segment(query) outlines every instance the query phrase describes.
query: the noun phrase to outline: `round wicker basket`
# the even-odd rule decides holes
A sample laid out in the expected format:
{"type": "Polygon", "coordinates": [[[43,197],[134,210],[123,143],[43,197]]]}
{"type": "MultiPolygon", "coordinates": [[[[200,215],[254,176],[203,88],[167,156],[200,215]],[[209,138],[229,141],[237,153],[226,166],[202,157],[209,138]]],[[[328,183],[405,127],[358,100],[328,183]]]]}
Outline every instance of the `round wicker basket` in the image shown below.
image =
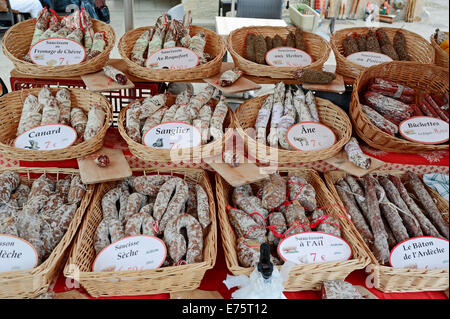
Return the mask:
{"type": "Polygon", "coordinates": [[[305,67],[277,67],[259,64],[248,60],[244,58],[245,54],[245,43],[247,35],[250,33],[262,34],[264,37],[268,36],[272,37],[278,35],[285,39],[290,32],[295,32],[295,27],[282,27],[260,26],[258,27],[246,27],[235,30],[229,36],[227,46],[236,66],[247,74],[261,77],[282,78],[286,79],[293,78],[293,73],[300,69],[316,69],[321,70],[325,62],[328,60],[331,50],[330,46],[326,40],[319,35],[309,32],[303,31],[305,44],[307,49],[307,53],[313,58],[313,63],[305,67]]]}
{"type": "MultiPolygon", "coordinates": [[[[146,161],[152,161],[160,163],[183,162],[189,162],[200,163],[203,158],[210,158],[218,156],[222,154],[225,141],[229,139],[233,134],[232,130],[227,130],[227,128],[234,128],[235,124],[235,120],[231,108],[228,112],[224,122],[225,133],[222,139],[211,142],[207,144],[195,147],[176,150],[158,149],[146,146],[131,139],[127,133],[125,126],[126,124],[126,113],[129,107],[129,105],[122,109],[118,117],[118,128],[121,135],[128,145],[129,149],[134,156],[146,161]]],[[[166,106],[170,106],[174,104],[176,99],[175,95],[169,94],[167,98],[166,106]]],[[[210,101],[210,104],[213,108],[217,105],[218,101],[214,99],[210,101]]],[[[137,101],[132,101],[130,105],[135,102],[137,101]]],[[[143,99],[138,100],[142,101],[143,99]]]]}
{"type": "Polygon", "coordinates": [[[435,64],[437,65],[448,69],[449,67],[449,54],[444,51],[437,43],[433,34],[432,36],[431,34],[430,41],[435,53],[435,64]]]}
{"type": "MultiPolygon", "coordinates": [[[[337,66],[335,72],[347,77],[355,78],[367,68],[350,61],[344,56],[344,49],[342,45],[343,41],[348,34],[355,32],[358,34],[367,34],[370,29],[375,30],[375,28],[359,27],[357,28],[348,28],[337,31],[332,35],[330,40],[331,46],[335,55],[337,66]]],[[[404,34],[406,41],[406,48],[408,53],[412,59],[414,61],[426,64],[434,64],[434,53],[433,49],[428,41],[419,35],[410,31],[403,29],[382,27],[392,42],[392,40],[396,32],[399,30],[404,34]]]]}
{"type": "MultiPolygon", "coordinates": [[[[28,93],[37,96],[41,88],[28,89],[30,90],[12,92],[5,95],[0,98],[0,151],[5,157],[17,160],[30,161],[58,161],[79,158],[93,153],[102,148],[105,135],[112,122],[112,108],[109,102],[103,95],[82,89],[70,88],[72,107],[77,107],[82,109],[87,113],[95,102],[100,105],[106,115],[104,125],[97,135],[88,140],[64,149],[60,149],[47,151],[43,150],[28,150],[14,147],[13,145],[16,138],[16,134],[20,118],[22,113],[23,103],[28,93]]],[[[54,96],[57,90],[52,87],[51,91],[54,96]]]]}
{"type": "Polygon", "coordinates": [[[12,61],[16,70],[21,73],[38,77],[65,77],[69,76],[73,77],[96,72],[100,70],[105,66],[109,59],[109,55],[115,44],[115,33],[111,26],[103,22],[92,19],[94,32],[104,32],[106,39],[106,45],[105,49],[101,54],[90,60],[75,65],[55,66],[44,66],[38,65],[24,61],[23,59],[30,50],[30,44],[33,37],[35,26],[34,20],[29,20],[16,24],[7,31],[2,40],[2,50],[6,57],[12,61]]]}
{"type": "Polygon", "coordinates": [[[191,36],[201,32],[205,32],[207,41],[205,48],[205,52],[209,53],[214,59],[204,64],[192,68],[180,70],[152,69],[138,65],[130,60],[130,58],[134,45],[143,32],[154,27],[143,27],[132,30],[124,34],[120,40],[118,46],[119,52],[122,58],[128,66],[128,72],[135,77],[148,80],[148,81],[167,82],[185,81],[202,79],[210,77],[220,72],[223,58],[226,52],[226,47],[222,37],[210,30],[202,27],[193,25],[190,30],[191,36]]]}
{"type": "Polygon", "coordinates": [[[321,98],[316,98],[316,103],[318,110],[321,123],[331,128],[336,135],[336,143],[330,147],[315,151],[293,151],[275,148],[259,143],[252,137],[246,133],[246,129],[255,127],[256,118],[261,107],[268,95],[264,95],[244,102],[236,111],[236,124],[238,132],[244,140],[245,148],[248,155],[263,163],[288,163],[311,162],[330,158],[338,154],[351,138],[352,128],[350,120],[345,112],[340,108],[329,101],[321,98]]]}
{"type": "Polygon", "coordinates": [[[389,152],[406,153],[421,153],[440,150],[448,150],[449,146],[448,142],[443,145],[430,145],[413,142],[392,136],[378,129],[369,119],[362,110],[359,94],[364,90],[369,80],[375,77],[379,77],[408,86],[420,92],[426,92],[436,94],[442,94],[449,91],[449,70],[432,64],[427,65],[415,62],[390,62],[367,68],[357,79],[355,83],[350,106],[350,116],[356,132],[365,142],[374,148],[389,152]]]}

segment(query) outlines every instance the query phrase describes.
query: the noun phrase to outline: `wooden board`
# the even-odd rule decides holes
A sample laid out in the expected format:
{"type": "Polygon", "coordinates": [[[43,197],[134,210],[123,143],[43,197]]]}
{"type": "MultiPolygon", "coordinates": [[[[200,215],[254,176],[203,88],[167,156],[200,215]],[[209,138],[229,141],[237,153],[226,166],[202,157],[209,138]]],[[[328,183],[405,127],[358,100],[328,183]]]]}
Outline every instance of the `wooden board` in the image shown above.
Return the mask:
{"type": "Polygon", "coordinates": [[[219,73],[212,77],[203,80],[212,85],[225,94],[231,94],[248,91],[253,90],[257,90],[261,88],[261,86],[250,80],[245,77],[245,75],[241,76],[234,84],[228,87],[222,87],[217,83],[223,73],[233,68],[235,64],[231,63],[223,63],[220,73],[219,73]]]}
{"type": "Polygon", "coordinates": [[[91,184],[120,180],[132,176],[132,171],[122,151],[123,150],[113,149],[103,147],[103,148],[94,154],[78,159],[78,164],[82,181],[84,183],[88,185],[91,184]],[[108,156],[110,160],[110,164],[106,167],[99,167],[94,160],[100,153],[108,156]]]}
{"type": "Polygon", "coordinates": [[[334,80],[328,84],[309,84],[305,83],[301,86],[306,89],[309,90],[318,91],[322,91],[338,93],[344,93],[346,89],[345,90],[345,85],[343,76],[339,74],[336,74],[336,76],[335,80],[334,80]]]}
{"type": "Polygon", "coordinates": [[[122,85],[112,80],[105,75],[103,70],[99,71],[99,72],[80,76],[90,91],[98,92],[107,91],[112,91],[124,89],[130,89],[135,87],[134,83],[128,78],[127,84],[122,85]]]}
{"type": "Polygon", "coordinates": [[[204,161],[209,165],[233,187],[237,187],[245,184],[254,183],[269,177],[269,171],[266,171],[266,169],[271,170],[265,167],[261,168],[257,166],[253,163],[241,163],[238,167],[234,168],[223,162],[219,158],[215,157],[216,158],[205,158],[204,161]]]}
{"type": "Polygon", "coordinates": [[[344,171],[354,176],[361,177],[385,165],[385,163],[375,158],[369,156],[372,162],[371,167],[367,170],[361,168],[350,162],[348,159],[347,153],[343,149],[340,153],[333,157],[325,160],[324,161],[334,166],[340,170],[344,171]]]}

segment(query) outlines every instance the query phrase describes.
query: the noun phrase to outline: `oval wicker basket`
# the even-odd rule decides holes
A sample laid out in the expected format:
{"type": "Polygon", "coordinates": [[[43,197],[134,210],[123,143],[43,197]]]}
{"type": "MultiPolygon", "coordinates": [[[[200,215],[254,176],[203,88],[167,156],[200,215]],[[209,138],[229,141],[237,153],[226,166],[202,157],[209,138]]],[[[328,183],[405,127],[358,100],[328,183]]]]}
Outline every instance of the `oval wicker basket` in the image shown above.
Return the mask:
{"type": "MultiPolygon", "coordinates": [[[[409,292],[432,291],[442,291],[449,288],[449,274],[448,269],[403,269],[380,265],[372,252],[363,240],[360,244],[370,257],[371,263],[366,270],[370,275],[375,288],[387,293],[394,292],[409,292]]],[[[332,171],[324,174],[327,186],[339,204],[343,205],[342,201],[339,196],[334,185],[334,184],[347,173],[340,171],[332,171]]],[[[435,191],[428,187],[426,187],[435,201],[439,210],[443,215],[444,219],[448,225],[449,219],[449,203],[435,191]]],[[[400,171],[375,171],[370,174],[387,173],[401,178],[407,173],[400,171]]]]}
{"type": "Polygon", "coordinates": [[[245,73],[253,76],[288,79],[293,78],[293,73],[300,69],[313,69],[322,70],[324,63],[328,60],[331,50],[329,43],[319,35],[309,32],[303,30],[305,44],[307,49],[307,53],[313,58],[313,63],[305,67],[277,67],[259,64],[245,59],[245,44],[246,38],[249,33],[254,33],[261,34],[265,37],[268,36],[272,37],[278,35],[285,39],[290,31],[295,32],[295,27],[283,27],[259,26],[257,27],[246,27],[235,30],[229,35],[227,42],[228,49],[233,58],[235,66],[242,70],[245,73]]]}
{"type": "Polygon", "coordinates": [[[112,27],[104,22],[92,19],[94,32],[104,32],[106,39],[106,46],[104,51],[99,55],[92,59],[79,64],[62,66],[42,66],[27,62],[23,60],[29,51],[34,32],[35,26],[34,20],[29,20],[16,24],[7,31],[3,37],[2,42],[2,50],[6,57],[12,61],[16,70],[21,73],[37,77],[73,77],[96,72],[100,70],[105,66],[109,59],[109,55],[115,44],[115,33],[112,27]]]}
{"type": "Polygon", "coordinates": [[[201,32],[206,33],[206,42],[205,51],[215,58],[204,64],[192,68],[180,70],[152,69],[138,65],[130,60],[130,58],[134,45],[143,32],[154,27],[143,27],[132,30],[124,34],[119,41],[118,47],[120,55],[127,65],[129,73],[136,77],[150,81],[163,82],[172,82],[194,80],[201,80],[212,76],[220,72],[223,58],[226,52],[226,47],[222,37],[209,29],[193,25],[190,30],[191,36],[201,32]]]}
{"type": "MultiPolygon", "coordinates": [[[[376,28],[359,27],[357,28],[348,28],[337,31],[332,35],[330,40],[331,46],[335,55],[337,66],[335,72],[347,77],[355,78],[367,68],[350,61],[344,56],[344,51],[342,43],[346,36],[350,33],[355,32],[359,34],[367,34],[370,29],[375,31],[376,28]]],[[[406,48],[408,53],[412,59],[414,61],[426,64],[434,64],[434,51],[430,43],[425,39],[419,35],[410,31],[403,29],[382,27],[383,29],[391,40],[392,41],[395,34],[398,30],[401,30],[405,37],[406,41],[406,48]]]]}
{"type": "Polygon", "coordinates": [[[133,174],[137,176],[145,174],[149,175],[158,174],[172,175],[187,179],[201,185],[207,193],[210,206],[211,222],[207,232],[204,236],[203,262],[179,266],[166,267],[149,270],[105,272],[92,272],[92,266],[96,257],[93,239],[98,225],[103,217],[101,202],[104,194],[116,185],[116,183],[104,183],[97,186],[90,206],[76,236],[64,270],[64,276],[78,280],[92,297],[123,296],[157,294],[193,290],[198,288],[207,270],[212,269],[215,265],[217,253],[217,233],[216,210],[213,190],[206,172],[198,169],[134,169],[133,174]]]}
{"type": "MultiPolygon", "coordinates": [[[[24,99],[28,93],[37,96],[41,88],[34,88],[21,91],[15,91],[0,97],[0,151],[5,157],[17,160],[30,161],[56,161],[80,158],[93,153],[102,148],[105,135],[112,122],[112,108],[109,102],[103,95],[82,89],[70,88],[72,107],[78,107],[82,109],[87,113],[95,102],[101,106],[106,115],[104,124],[100,131],[92,138],[64,149],[53,150],[49,151],[41,150],[28,150],[14,147],[13,145],[15,140],[18,126],[22,111],[24,99]]],[[[53,95],[57,92],[57,88],[50,88],[53,95]]]]}
{"type": "MultiPolygon", "coordinates": [[[[132,101],[129,105],[122,109],[118,117],[118,128],[121,135],[128,145],[129,149],[133,155],[145,161],[152,161],[160,163],[183,162],[191,162],[200,163],[203,158],[209,158],[221,155],[223,152],[223,148],[226,140],[228,140],[233,134],[232,130],[227,130],[227,128],[235,128],[235,121],[233,112],[230,108],[224,122],[224,127],[225,133],[222,139],[211,142],[207,144],[195,147],[175,150],[162,149],[158,149],[146,146],[131,139],[128,135],[125,127],[126,113],[130,105],[136,101],[132,101]]],[[[166,106],[170,106],[174,104],[176,99],[175,95],[169,94],[167,98],[166,106]]],[[[210,105],[214,108],[217,105],[218,101],[213,98],[210,105]]],[[[142,101],[143,99],[138,100],[142,101]]]]}
{"type": "Polygon", "coordinates": [[[437,43],[433,34],[430,37],[430,41],[435,53],[435,64],[439,66],[444,68],[449,69],[449,54],[444,51],[437,43]]]}
{"type": "Polygon", "coordinates": [[[337,140],[335,144],[327,148],[315,151],[291,151],[280,148],[275,148],[259,143],[244,131],[249,128],[254,128],[258,112],[268,95],[264,95],[247,101],[240,105],[235,114],[237,131],[244,140],[245,149],[248,155],[258,160],[263,163],[287,163],[310,162],[331,158],[340,152],[343,147],[347,144],[351,137],[352,132],[352,128],[350,120],[345,112],[340,108],[327,100],[319,98],[315,98],[318,111],[321,123],[331,128],[336,135],[337,140]]]}
{"type": "Polygon", "coordinates": [[[355,82],[350,105],[350,116],[356,133],[368,144],[374,148],[389,152],[404,153],[421,153],[440,150],[448,150],[449,146],[448,142],[443,145],[430,145],[413,142],[392,136],[382,131],[372,123],[362,110],[359,93],[364,90],[369,80],[375,77],[379,77],[408,86],[419,91],[437,94],[442,94],[449,91],[449,70],[432,64],[428,65],[415,62],[403,62],[390,62],[371,67],[364,71],[355,82]]]}
{"type": "MultiPolygon", "coordinates": [[[[0,298],[34,298],[41,294],[46,293],[50,285],[57,277],[64,264],[69,247],[81,223],[86,210],[94,193],[94,185],[87,185],[87,190],[70,224],[68,229],[59,243],[47,259],[41,264],[33,269],[0,273],[0,298]]],[[[78,175],[79,171],[74,169],[46,168],[1,168],[0,173],[7,171],[14,171],[20,174],[22,183],[31,186],[32,182],[44,173],[53,180],[57,180],[69,175],[78,175]]]]}
{"type": "MultiPolygon", "coordinates": [[[[334,280],[344,280],[349,274],[355,270],[365,268],[370,262],[370,257],[362,244],[361,246],[362,239],[352,223],[347,218],[341,218],[340,222],[342,238],[351,246],[354,255],[346,261],[318,263],[294,266],[290,271],[288,279],[283,284],[287,291],[316,290],[320,290],[323,281],[334,280]]],[[[238,259],[236,248],[236,240],[238,239],[226,213],[226,207],[232,204],[232,199],[233,187],[226,182],[222,177],[216,174],[216,193],[218,204],[218,213],[222,239],[222,243],[224,250],[227,267],[232,274],[236,276],[243,275],[250,276],[254,269],[241,266],[238,259]]],[[[286,175],[290,173],[294,173],[303,177],[313,186],[316,191],[316,196],[318,207],[327,207],[327,214],[344,217],[345,213],[336,206],[336,201],[317,172],[311,169],[286,168],[278,169],[278,173],[286,175]]]]}

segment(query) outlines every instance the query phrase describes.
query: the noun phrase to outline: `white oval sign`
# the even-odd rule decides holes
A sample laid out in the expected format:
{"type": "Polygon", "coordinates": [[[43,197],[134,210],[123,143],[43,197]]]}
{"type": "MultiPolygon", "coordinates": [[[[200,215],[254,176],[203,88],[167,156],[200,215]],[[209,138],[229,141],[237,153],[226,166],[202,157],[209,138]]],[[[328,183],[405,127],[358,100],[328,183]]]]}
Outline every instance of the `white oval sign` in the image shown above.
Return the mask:
{"type": "Polygon", "coordinates": [[[369,67],[383,63],[394,61],[390,57],[384,54],[373,52],[366,51],[362,51],[360,52],[354,53],[348,56],[347,57],[348,60],[355,63],[365,67],[369,67]]]}
{"type": "Polygon", "coordinates": [[[37,266],[38,258],[37,252],[33,246],[28,242],[22,239],[15,236],[9,235],[0,235],[0,272],[6,272],[24,270],[31,269],[37,266]]]}
{"type": "Polygon", "coordinates": [[[278,247],[278,255],[285,261],[289,261],[297,265],[304,264],[309,264],[327,262],[343,261],[351,259],[353,253],[351,248],[346,241],[339,237],[325,233],[319,232],[306,232],[303,233],[292,235],[281,241],[278,247]]]}
{"type": "Polygon", "coordinates": [[[164,149],[179,149],[195,147],[201,145],[202,136],[199,130],[195,127],[186,123],[180,122],[167,122],[153,127],[144,134],[143,141],[144,145],[155,148],[164,149]]]}
{"type": "Polygon", "coordinates": [[[156,52],[149,57],[146,64],[147,68],[178,70],[191,68],[197,66],[199,63],[199,58],[197,54],[193,51],[189,49],[182,47],[174,47],[162,49],[156,52]]]}
{"type": "Polygon", "coordinates": [[[60,124],[53,124],[49,125],[44,125],[33,128],[25,132],[16,138],[14,147],[30,150],[41,150],[45,151],[68,148],[77,140],[77,133],[72,127],[60,124]]]}
{"type": "Polygon", "coordinates": [[[449,241],[445,239],[433,237],[417,237],[405,241],[395,246],[391,252],[390,259],[389,261],[391,266],[395,268],[407,268],[430,269],[449,269],[449,241]]]}
{"type": "Polygon", "coordinates": [[[103,249],[96,258],[93,264],[93,272],[110,271],[115,271],[144,270],[160,268],[167,256],[167,250],[163,241],[157,237],[141,235],[131,236],[115,242],[103,249]]]}
{"type": "Polygon", "coordinates": [[[33,63],[35,64],[47,66],[57,66],[78,64],[84,61],[86,57],[86,53],[85,49],[81,44],[69,39],[63,38],[50,38],[37,42],[30,50],[30,56],[33,63]]]}
{"type": "Polygon", "coordinates": [[[287,140],[291,147],[299,151],[309,151],[318,150],[330,147],[336,143],[336,136],[334,132],[328,127],[320,123],[312,122],[302,122],[293,126],[288,130],[287,135],[287,140]]]}
{"type": "Polygon", "coordinates": [[[402,136],[407,139],[411,141],[426,144],[438,144],[443,143],[449,140],[449,124],[443,120],[431,117],[417,116],[419,117],[413,117],[400,123],[399,127],[399,131],[402,136]]]}
{"type": "Polygon", "coordinates": [[[304,51],[295,48],[287,47],[280,47],[270,50],[266,55],[266,60],[267,64],[271,66],[282,67],[301,67],[309,65],[312,63],[312,58],[309,54],[304,51]]]}

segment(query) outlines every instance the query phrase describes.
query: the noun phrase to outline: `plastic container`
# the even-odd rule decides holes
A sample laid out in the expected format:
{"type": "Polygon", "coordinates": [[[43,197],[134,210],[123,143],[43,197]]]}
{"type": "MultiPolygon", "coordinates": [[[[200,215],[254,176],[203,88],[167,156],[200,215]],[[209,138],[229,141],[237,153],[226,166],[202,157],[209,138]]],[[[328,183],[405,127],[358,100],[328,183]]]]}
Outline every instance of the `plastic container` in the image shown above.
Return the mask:
{"type": "Polygon", "coordinates": [[[318,13],[306,4],[299,4],[296,6],[290,6],[289,9],[290,19],[293,24],[301,28],[306,31],[314,32],[317,28],[319,23],[320,17],[319,13],[318,13]],[[304,10],[309,13],[307,15],[300,13],[299,8],[304,10]]]}

